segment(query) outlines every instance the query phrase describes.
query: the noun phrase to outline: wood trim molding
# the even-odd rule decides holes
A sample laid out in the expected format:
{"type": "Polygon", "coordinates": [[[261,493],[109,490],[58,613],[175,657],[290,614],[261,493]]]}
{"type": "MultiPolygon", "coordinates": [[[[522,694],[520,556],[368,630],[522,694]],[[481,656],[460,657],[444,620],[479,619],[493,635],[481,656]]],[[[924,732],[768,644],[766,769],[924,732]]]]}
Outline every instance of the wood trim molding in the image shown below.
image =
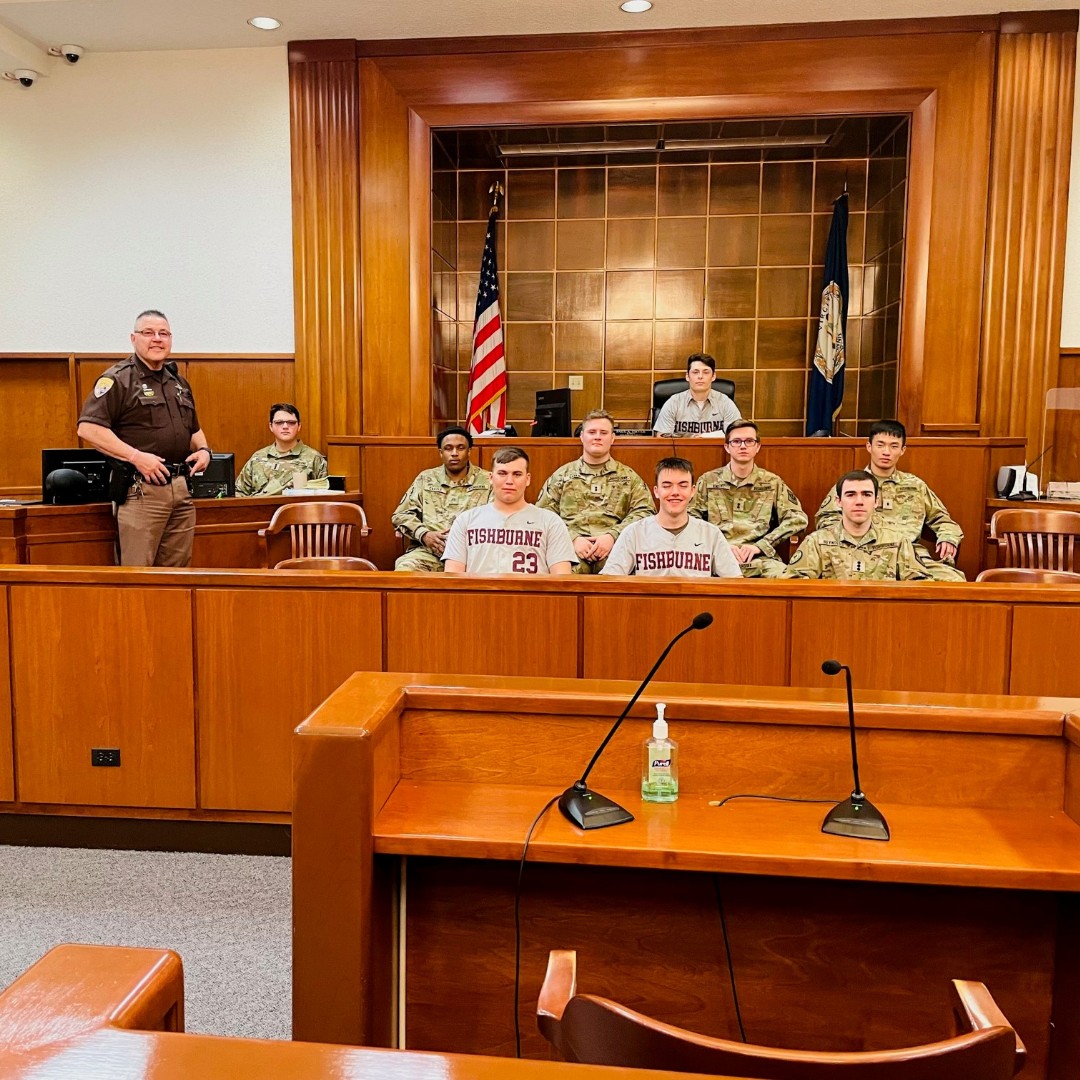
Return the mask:
{"type": "Polygon", "coordinates": [[[1039,33],[1076,33],[1080,22],[1080,11],[1072,8],[1040,12],[1036,11],[1004,12],[1000,16],[1000,35],[1039,33]]]}

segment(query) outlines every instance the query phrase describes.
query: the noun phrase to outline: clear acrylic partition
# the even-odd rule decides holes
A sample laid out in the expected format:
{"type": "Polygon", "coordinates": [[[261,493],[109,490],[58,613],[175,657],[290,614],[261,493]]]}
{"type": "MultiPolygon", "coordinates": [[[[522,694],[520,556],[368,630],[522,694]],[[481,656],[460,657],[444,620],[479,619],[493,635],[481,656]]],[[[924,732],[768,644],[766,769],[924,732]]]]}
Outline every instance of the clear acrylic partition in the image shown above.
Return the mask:
{"type": "Polygon", "coordinates": [[[1032,469],[1038,477],[1044,498],[1051,499],[1065,498],[1080,504],[1080,387],[1060,387],[1047,391],[1044,418],[1044,441],[1040,451],[1047,447],[1045,455],[1032,469]]]}

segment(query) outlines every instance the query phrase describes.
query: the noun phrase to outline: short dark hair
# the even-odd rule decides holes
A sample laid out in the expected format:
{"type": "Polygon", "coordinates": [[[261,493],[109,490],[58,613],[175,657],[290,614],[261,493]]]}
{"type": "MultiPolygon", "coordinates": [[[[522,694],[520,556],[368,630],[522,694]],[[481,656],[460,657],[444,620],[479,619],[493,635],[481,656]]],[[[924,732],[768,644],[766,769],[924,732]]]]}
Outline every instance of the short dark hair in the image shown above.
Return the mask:
{"type": "Polygon", "coordinates": [[[687,459],[675,456],[672,456],[661,459],[656,463],[654,476],[654,480],[658,483],[660,472],[668,470],[688,473],[694,479],[694,467],[692,462],[687,459]]]}
{"type": "Polygon", "coordinates": [[[906,427],[896,419],[884,419],[871,424],[866,441],[871,442],[876,435],[885,435],[901,439],[902,445],[906,445],[906,427]]]}
{"type": "Polygon", "coordinates": [[[728,426],[725,432],[725,438],[730,435],[732,431],[742,428],[748,427],[754,429],[756,438],[760,436],[759,428],[755,421],[741,418],[731,422],[728,426]]]}
{"type": "Polygon", "coordinates": [[[441,449],[444,439],[451,435],[458,435],[463,436],[466,440],[469,448],[473,447],[473,438],[471,434],[465,427],[459,426],[451,426],[440,431],[437,437],[437,448],[441,449]]]}
{"type": "Polygon", "coordinates": [[[843,485],[850,480],[855,482],[869,480],[872,482],[876,496],[879,492],[879,484],[877,479],[872,472],[865,470],[854,470],[843,475],[837,482],[835,486],[836,494],[838,498],[842,497],[842,493],[843,485]]]}
{"type": "Polygon", "coordinates": [[[277,411],[284,411],[290,414],[299,422],[301,418],[297,407],[289,403],[275,403],[270,407],[269,414],[269,420],[272,422],[277,411]]]}
{"type": "Polygon", "coordinates": [[[158,309],[146,309],[138,314],[135,319],[135,324],[144,317],[155,317],[163,319],[167,322],[169,321],[166,315],[158,309]]]}
{"type": "Polygon", "coordinates": [[[715,373],[716,367],[716,361],[711,355],[703,353],[694,353],[688,357],[686,365],[687,372],[696,361],[706,365],[715,373]]]}
{"type": "Polygon", "coordinates": [[[492,460],[493,465],[509,464],[517,460],[524,460],[527,466],[529,466],[529,456],[522,448],[515,446],[508,446],[501,449],[495,453],[492,460]]]}

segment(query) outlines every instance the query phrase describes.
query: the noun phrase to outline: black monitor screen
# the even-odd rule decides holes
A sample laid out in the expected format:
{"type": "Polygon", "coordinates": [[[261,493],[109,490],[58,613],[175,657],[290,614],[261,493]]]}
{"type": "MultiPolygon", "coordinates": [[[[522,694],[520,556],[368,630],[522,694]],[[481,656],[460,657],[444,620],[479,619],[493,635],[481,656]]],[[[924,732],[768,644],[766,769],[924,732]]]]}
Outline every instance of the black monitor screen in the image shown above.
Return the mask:
{"type": "Polygon", "coordinates": [[[213,453],[211,462],[203,473],[194,475],[191,479],[191,487],[193,498],[232,498],[235,494],[235,465],[233,453],[213,453]]]}
{"type": "Polygon", "coordinates": [[[560,437],[569,438],[571,434],[571,391],[567,388],[536,391],[535,423],[531,434],[538,437],[560,437]]]}
{"type": "Polygon", "coordinates": [[[85,503],[110,502],[109,489],[110,462],[103,454],[96,450],[81,448],[62,448],[58,449],[43,449],[42,454],[42,471],[41,475],[42,497],[45,502],[59,501],[85,503]],[[46,491],[48,474],[60,469],[71,470],[82,474],[86,479],[86,486],[75,495],[59,499],[46,491]]]}

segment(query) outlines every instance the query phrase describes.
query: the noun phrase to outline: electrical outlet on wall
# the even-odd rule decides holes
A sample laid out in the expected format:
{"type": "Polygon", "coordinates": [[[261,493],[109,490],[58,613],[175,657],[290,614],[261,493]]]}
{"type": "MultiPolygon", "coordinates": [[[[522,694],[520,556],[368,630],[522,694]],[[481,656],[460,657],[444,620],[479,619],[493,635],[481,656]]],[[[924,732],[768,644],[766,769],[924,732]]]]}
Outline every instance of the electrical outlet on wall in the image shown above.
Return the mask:
{"type": "Polygon", "coordinates": [[[568,377],[568,388],[571,390],[583,390],[583,376],[579,375],[572,375],[568,377]]]}

